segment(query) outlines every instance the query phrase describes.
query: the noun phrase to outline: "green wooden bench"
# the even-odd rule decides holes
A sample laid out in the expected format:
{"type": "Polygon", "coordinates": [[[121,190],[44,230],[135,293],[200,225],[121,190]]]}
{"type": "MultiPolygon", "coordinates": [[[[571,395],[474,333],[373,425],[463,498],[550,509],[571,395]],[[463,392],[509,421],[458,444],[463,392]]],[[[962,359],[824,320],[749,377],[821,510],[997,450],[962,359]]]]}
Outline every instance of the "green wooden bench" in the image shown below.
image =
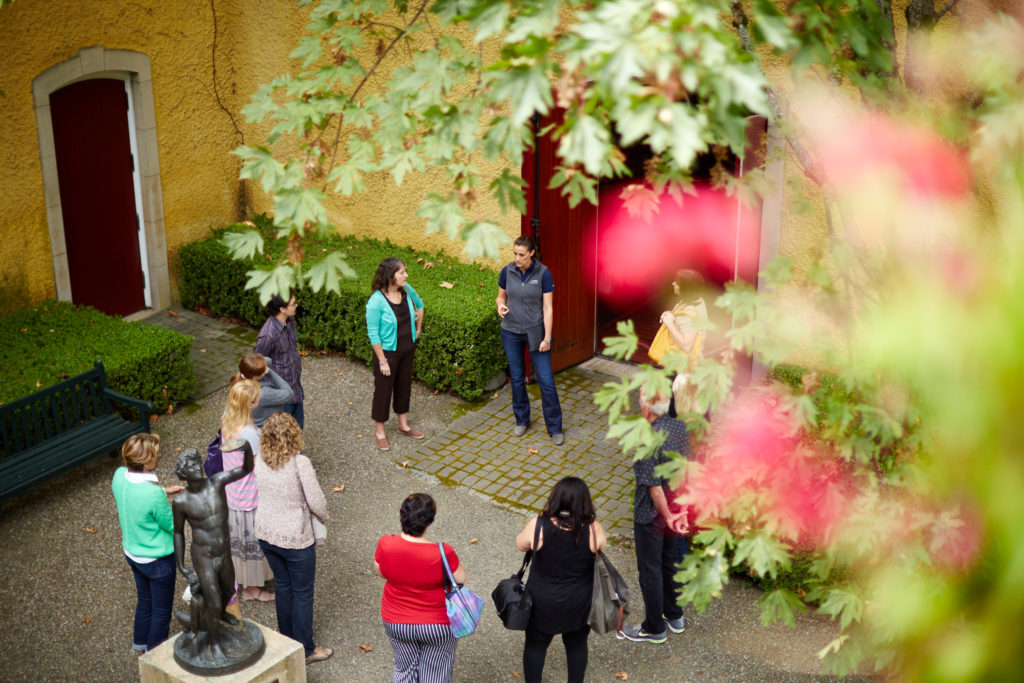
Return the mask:
{"type": "Polygon", "coordinates": [[[97,360],[93,369],[0,407],[0,501],[28,490],[36,485],[76,467],[103,453],[117,452],[125,440],[132,434],[149,431],[149,417],[156,411],[152,403],[129,397],[108,388],[103,363],[97,360]],[[139,410],[139,420],[133,423],[120,417],[113,409],[116,402],[139,410]]]}

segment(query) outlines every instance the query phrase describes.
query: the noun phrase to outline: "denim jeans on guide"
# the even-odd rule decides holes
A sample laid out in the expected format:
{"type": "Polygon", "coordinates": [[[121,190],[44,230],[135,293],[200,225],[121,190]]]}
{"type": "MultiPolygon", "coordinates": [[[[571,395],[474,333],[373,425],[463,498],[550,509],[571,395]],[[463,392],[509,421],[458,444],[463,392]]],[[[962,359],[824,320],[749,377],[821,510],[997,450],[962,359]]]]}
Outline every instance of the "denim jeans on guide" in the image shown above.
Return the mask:
{"type": "MultiPolygon", "coordinates": [[[[513,397],[513,410],[517,425],[529,425],[531,421],[530,416],[530,403],[526,388],[525,363],[525,356],[528,346],[526,333],[513,333],[502,329],[500,333],[503,346],[508,361],[513,397]]],[[[530,351],[530,358],[540,388],[543,414],[548,434],[553,435],[562,432],[562,413],[551,367],[551,352],[530,351]]]]}
{"type": "Polygon", "coordinates": [[[134,619],[133,638],[133,649],[143,651],[151,650],[167,639],[172,611],[176,578],[176,568],[174,555],[170,554],[147,563],[138,563],[126,556],[125,558],[132,570],[137,590],[137,602],[134,619]]]}

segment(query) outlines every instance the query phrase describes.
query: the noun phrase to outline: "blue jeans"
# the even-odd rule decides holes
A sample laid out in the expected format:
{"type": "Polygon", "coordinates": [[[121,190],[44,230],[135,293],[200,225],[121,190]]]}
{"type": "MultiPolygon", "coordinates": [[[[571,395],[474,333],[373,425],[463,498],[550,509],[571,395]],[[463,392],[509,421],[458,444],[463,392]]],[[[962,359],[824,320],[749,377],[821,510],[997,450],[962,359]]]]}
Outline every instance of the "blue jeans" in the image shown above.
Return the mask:
{"type": "Polygon", "coordinates": [[[285,404],[282,411],[293,416],[301,430],[304,427],[304,411],[303,402],[299,402],[297,403],[285,404]]]}
{"type": "MultiPolygon", "coordinates": [[[[525,365],[525,355],[528,348],[527,335],[523,333],[513,333],[502,329],[500,333],[503,346],[508,361],[513,397],[513,411],[517,425],[529,426],[530,422],[530,403],[526,388],[525,365]]],[[[553,435],[562,432],[562,412],[553,377],[551,366],[550,352],[530,351],[530,357],[540,388],[544,418],[548,434],[553,435]]]]}
{"type": "Polygon", "coordinates": [[[138,563],[126,556],[127,563],[131,567],[137,590],[137,604],[134,618],[133,639],[133,649],[143,651],[149,651],[167,639],[168,635],[175,590],[176,570],[174,555],[170,554],[148,563],[138,563]]]}
{"type": "Polygon", "coordinates": [[[275,604],[278,623],[279,633],[302,643],[307,657],[315,651],[313,637],[313,605],[316,562],[315,543],[304,549],[289,549],[279,547],[259,539],[260,546],[273,573],[275,589],[275,604]]]}

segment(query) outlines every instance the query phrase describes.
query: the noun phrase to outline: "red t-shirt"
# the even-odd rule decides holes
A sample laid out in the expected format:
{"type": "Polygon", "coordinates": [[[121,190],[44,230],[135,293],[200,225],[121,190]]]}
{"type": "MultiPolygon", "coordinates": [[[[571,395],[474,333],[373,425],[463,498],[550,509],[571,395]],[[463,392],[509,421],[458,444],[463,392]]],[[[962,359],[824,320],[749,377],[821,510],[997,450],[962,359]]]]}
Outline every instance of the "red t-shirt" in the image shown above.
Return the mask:
{"type": "MultiPolygon", "coordinates": [[[[386,580],[381,605],[381,615],[384,621],[391,623],[410,624],[449,624],[444,599],[444,571],[437,543],[419,543],[408,541],[397,535],[386,535],[379,540],[374,558],[386,580]]],[[[443,544],[450,569],[454,573],[459,566],[459,558],[449,544],[443,544]]]]}

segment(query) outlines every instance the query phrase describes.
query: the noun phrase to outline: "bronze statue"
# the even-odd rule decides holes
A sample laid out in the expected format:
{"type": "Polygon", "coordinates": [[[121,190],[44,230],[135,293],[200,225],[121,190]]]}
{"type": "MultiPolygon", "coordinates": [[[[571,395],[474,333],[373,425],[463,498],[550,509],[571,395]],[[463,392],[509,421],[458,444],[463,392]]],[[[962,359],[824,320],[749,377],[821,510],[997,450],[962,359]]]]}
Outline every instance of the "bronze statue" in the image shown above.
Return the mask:
{"type": "Polygon", "coordinates": [[[176,566],[189,584],[192,594],[189,613],[177,612],[177,618],[185,630],[174,642],[175,659],[185,670],[206,675],[220,675],[243,669],[262,655],[265,645],[259,628],[250,622],[240,621],[224,610],[235,591],[235,576],[230,554],[228,515],[225,487],[253,471],[254,457],[250,444],[242,438],[222,443],[222,451],[243,451],[244,457],[242,467],[221,471],[206,479],[204,473],[202,456],[194,450],[183,451],[176,464],[174,473],[186,482],[185,489],[172,502],[174,526],[173,538],[176,566]],[[185,541],[184,527],[186,522],[192,526],[191,567],[184,565],[185,541]]]}

